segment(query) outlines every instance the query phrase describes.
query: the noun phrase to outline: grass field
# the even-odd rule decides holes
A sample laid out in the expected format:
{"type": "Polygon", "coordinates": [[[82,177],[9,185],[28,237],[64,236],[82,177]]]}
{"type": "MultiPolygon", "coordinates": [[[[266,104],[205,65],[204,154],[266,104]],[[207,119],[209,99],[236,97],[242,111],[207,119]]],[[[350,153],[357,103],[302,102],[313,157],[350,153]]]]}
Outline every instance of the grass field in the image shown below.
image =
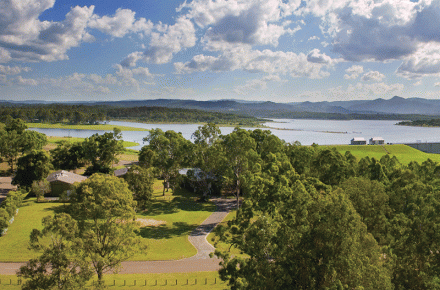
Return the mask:
{"type": "MultiPolygon", "coordinates": [[[[146,253],[136,255],[131,260],[173,260],[191,256],[196,254],[196,250],[189,242],[187,237],[192,230],[200,224],[215,210],[215,206],[210,203],[201,203],[196,201],[194,196],[189,192],[185,190],[177,190],[174,193],[168,192],[164,198],[162,195],[162,182],[158,180],[154,185],[154,199],[151,203],[150,207],[143,213],[138,214],[137,217],[142,219],[165,222],[161,225],[157,226],[145,226],[140,228],[140,235],[145,238],[148,245],[148,249],[146,253]]],[[[41,220],[44,216],[55,214],[53,212],[62,210],[63,205],[59,203],[36,203],[34,199],[28,199],[20,209],[14,221],[10,226],[6,235],[0,238],[0,262],[23,262],[39,255],[28,249],[29,236],[33,228],[41,229],[41,220]]]]}
{"type": "Polygon", "coordinates": [[[9,227],[6,235],[0,238],[0,262],[22,262],[38,256],[37,253],[28,249],[29,239],[32,229],[42,229],[41,221],[43,217],[53,214],[55,210],[59,210],[63,205],[59,203],[37,203],[35,198],[24,200],[24,203],[15,217],[14,222],[9,227]]]}
{"type": "Polygon", "coordinates": [[[394,145],[382,145],[384,146],[376,145],[331,145],[323,146],[321,147],[335,148],[343,155],[346,151],[350,151],[358,160],[364,157],[368,156],[372,158],[380,159],[383,155],[388,154],[396,156],[400,162],[404,165],[406,165],[412,161],[417,161],[419,164],[425,161],[429,158],[434,161],[440,163],[440,154],[431,154],[423,152],[403,144],[396,144],[394,145]]]}
{"type": "MultiPolygon", "coordinates": [[[[193,273],[181,273],[147,274],[116,274],[104,275],[104,278],[106,289],[128,289],[132,290],[145,289],[159,289],[163,290],[168,289],[186,289],[190,290],[213,289],[215,290],[228,289],[226,282],[221,281],[217,272],[195,272],[193,273]]],[[[0,275],[0,289],[13,290],[17,290],[22,288],[18,284],[18,277],[14,275],[0,275]]],[[[92,289],[93,281],[97,281],[96,277],[88,283],[89,289],[92,289]]]]}
{"type": "Polygon", "coordinates": [[[36,128],[55,129],[88,130],[94,130],[111,131],[115,128],[117,128],[121,130],[122,131],[149,131],[147,130],[148,129],[125,126],[121,126],[105,124],[95,125],[71,125],[60,123],[50,124],[52,123],[26,123],[29,129],[30,128],[36,128]]]}

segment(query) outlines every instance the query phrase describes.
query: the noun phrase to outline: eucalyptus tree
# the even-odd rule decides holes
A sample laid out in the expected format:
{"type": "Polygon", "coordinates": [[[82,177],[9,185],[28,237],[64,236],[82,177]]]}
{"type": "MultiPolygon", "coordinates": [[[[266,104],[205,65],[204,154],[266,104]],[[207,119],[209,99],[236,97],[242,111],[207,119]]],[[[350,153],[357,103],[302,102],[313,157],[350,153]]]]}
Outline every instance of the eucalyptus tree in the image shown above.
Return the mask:
{"type": "Polygon", "coordinates": [[[148,136],[144,138],[144,142],[148,142],[148,145],[143,146],[139,154],[139,161],[142,166],[154,166],[159,172],[160,176],[164,179],[163,185],[163,195],[165,195],[165,190],[170,189],[170,182],[178,177],[180,169],[190,164],[190,159],[192,155],[192,143],[184,138],[181,133],[177,133],[171,130],[164,132],[158,128],[150,131],[148,136]]]}

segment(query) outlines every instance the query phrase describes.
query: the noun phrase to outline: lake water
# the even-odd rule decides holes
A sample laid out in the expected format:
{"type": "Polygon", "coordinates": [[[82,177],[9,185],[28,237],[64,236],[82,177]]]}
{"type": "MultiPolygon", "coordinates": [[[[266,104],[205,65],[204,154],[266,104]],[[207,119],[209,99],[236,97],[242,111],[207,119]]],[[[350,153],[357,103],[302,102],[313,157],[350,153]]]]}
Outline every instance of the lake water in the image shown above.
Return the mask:
{"type": "MultiPolygon", "coordinates": [[[[273,134],[288,142],[293,142],[298,141],[305,145],[310,145],[314,143],[321,145],[344,144],[349,144],[352,137],[363,137],[367,140],[373,137],[380,137],[384,138],[386,143],[440,142],[440,128],[431,128],[400,126],[395,125],[398,121],[353,120],[347,121],[319,120],[289,119],[277,119],[265,124],[273,134]]],[[[164,131],[171,130],[182,133],[185,138],[191,139],[191,136],[200,125],[196,124],[147,124],[141,123],[119,122],[109,122],[114,125],[128,126],[148,129],[159,128],[164,131]]],[[[87,138],[96,133],[102,134],[104,131],[83,130],[48,129],[33,128],[33,130],[43,133],[49,136],[66,136],[87,138]]],[[[136,142],[141,145],[131,148],[138,150],[144,145],[142,139],[148,135],[148,131],[122,131],[123,140],[136,142]]],[[[222,134],[228,134],[233,131],[233,127],[220,127],[222,134]]]]}

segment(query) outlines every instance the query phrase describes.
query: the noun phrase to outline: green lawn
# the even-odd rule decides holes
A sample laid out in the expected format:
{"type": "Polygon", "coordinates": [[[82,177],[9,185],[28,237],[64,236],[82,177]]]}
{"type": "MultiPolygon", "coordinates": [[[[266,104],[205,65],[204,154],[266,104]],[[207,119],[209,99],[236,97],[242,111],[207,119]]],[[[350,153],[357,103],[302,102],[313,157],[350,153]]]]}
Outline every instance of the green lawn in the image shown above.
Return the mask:
{"type": "Polygon", "coordinates": [[[420,163],[424,162],[429,158],[432,160],[440,163],[440,154],[431,154],[423,152],[403,144],[397,144],[393,145],[385,145],[381,146],[377,145],[331,145],[323,146],[330,148],[334,147],[343,155],[346,151],[350,151],[353,155],[359,159],[368,156],[371,158],[373,157],[379,159],[384,155],[389,153],[391,156],[395,155],[402,164],[406,165],[412,161],[416,161],[420,163]]]}
{"type": "Polygon", "coordinates": [[[154,186],[154,199],[148,209],[143,213],[138,214],[137,217],[143,219],[149,219],[166,222],[158,226],[147,226],[140,228],[140,234],[148,240],[148,249],[146,254],[139,254],[130,260],[168,260],[179,259],[192,256],[197,253],[196,249],[192,246],[188,240],[188,236],[191,231],[205,220],[215,210],[215,206],[210,203],[201,203],[196,201],[194,195],[185,190],[179,189],[173,194],[169,191],[164,198],[162,195],[162,181],[157,180],[154,186]]]}
{"type": "MultiPolygon", "coordinates": [[[[47,136],[48,144],[55,145],[55,146],[63,141],[71,143],[83,142],[85,139],[86,138],[72,137],[63,137],[51,136],[47,136]]],[[[131,147],[139,145],[139,143],[135,142],[127,141],[123,141],[123,144],[124,148],[129,147],[131,147]]],[[[131,151],[136,152],[137,155],[138,153],[139,152],[132,150],[130,150],[131,153],[131,151]]]]}
{"type": "Polygon", "coordinates": [[[37,203],[35,198],[24,200],[24,203],[15,217],[14,222],[9,227],[6,235],[0,238],[0,262],[22,262],[38,256],[38,254],[28,249],[29,239],[31,231],[35,228],[42,229],[41,221],[43,217],[53,214],[55,210],[60,210],[63,205],[59,203],[37,203]]]}
{"type": "MultiPolygon", "coordinates": [[[[217,272],[195,272],[191,273],[174,273],[152,274],[120,274],[104,275],[106,289],[129,289],[133,290],[144,289],[189,289],[193,290],[210,289],[220,290],[223,289],[228,289],[226,282],[221,281],[217,272]]],[[[18,277],[14,275],[0,275],[0,289],[11,290],[17,290],[22,288],[18,284],[18,277]]],[[[88,283],[90,289],[92,289],[91,285],[97,280],[96,277],[88,283]]]]}
{"type": "Polygon", "coordinates": [[[29,129],[30,128],[41,128],[56,129],[54,128],[61,129],[86,130],[100,130],[104,131],[108,130],[112,131],[114,128],[118,128],[122,131],[149,131],[147,130],[148,129],[125,126],[111,125],[107,124],[93,125],[72,125],[60,123],[54,123],[56,124],[48,123],[26,123],[29,129]]]}
{"type": "MultiPolygon", "coordinates": [[[[138,214],[138,218],[161,221],[166,223],[159,226],[144,226],[139,229],[139,234],[146,239],[148,246],[147,252],[136,256],[129,260],[173,260],[191,256],[196,254],[196,249],[188,242],[188,236],[191,231],[200,224],[215,210],[215,206],[210,203],[201,203],[196,201],[194,196],[189,192],[185,190],[177,190],[174,194],[170,191],[162,198],[162,185],[161,181],[156,181],[154,188],[154,194],[155,198],[151,203],[149,209],[142,213],[138,214]]],[[[34,198],[25,201],[14,221],[9,228],[7,233],[4,237],[0,237],[0,261],[5,262],[20,262],[28,260],[39,255],[28,249],[29,236],[33,228],[41,229],[41,219],[45,216],[53,214],[57,210],[62,210],[63,205],[59,203],[36,203],[34,198]]]]}

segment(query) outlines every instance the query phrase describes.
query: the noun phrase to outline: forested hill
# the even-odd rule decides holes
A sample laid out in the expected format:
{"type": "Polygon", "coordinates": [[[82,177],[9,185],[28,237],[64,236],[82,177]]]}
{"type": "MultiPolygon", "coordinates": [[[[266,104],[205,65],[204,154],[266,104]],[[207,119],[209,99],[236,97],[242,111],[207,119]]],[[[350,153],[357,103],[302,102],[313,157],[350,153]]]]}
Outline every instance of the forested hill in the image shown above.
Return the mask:
{"type": "Polygon", "coordinates": [[[113,106],[103,105],[83,105],[61,104],[13,104],[9,103],[0,105],[0,122],[5,121],[9,115],[14,118],[19,118],[28,122],[62,123],[81,124],[95,124],[103,121],[116,120],[125,120],[156,123],[206,123],[211,122],[224,125],[241,126],[256,126],[267,120],[259,119],[254,117],[235,114],[189,109],[157,107],[127,107],[121,108],[113,106]]]}

